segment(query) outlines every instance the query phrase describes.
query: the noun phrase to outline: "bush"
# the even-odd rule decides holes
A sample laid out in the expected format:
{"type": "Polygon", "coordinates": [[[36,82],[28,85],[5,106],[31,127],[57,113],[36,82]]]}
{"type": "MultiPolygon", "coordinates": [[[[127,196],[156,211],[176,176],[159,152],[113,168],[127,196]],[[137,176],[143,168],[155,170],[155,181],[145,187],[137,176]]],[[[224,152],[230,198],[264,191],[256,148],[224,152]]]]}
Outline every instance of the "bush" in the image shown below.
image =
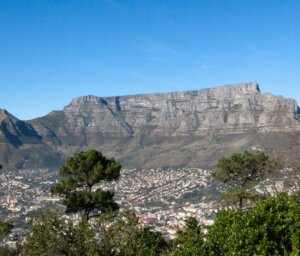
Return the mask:
{"type": "Polygon", "coordinates": [[[243,211],[240,210],[236,211],[232,210],[220,212],[217,216],[215,222],[209,229],[207,242],[209,243],[212,253],[219,255],[299,255],[300,249],[300,203],[299,196],[292,196],[282,193],[277,196],[261,202],[256,206],[243,211]]]}

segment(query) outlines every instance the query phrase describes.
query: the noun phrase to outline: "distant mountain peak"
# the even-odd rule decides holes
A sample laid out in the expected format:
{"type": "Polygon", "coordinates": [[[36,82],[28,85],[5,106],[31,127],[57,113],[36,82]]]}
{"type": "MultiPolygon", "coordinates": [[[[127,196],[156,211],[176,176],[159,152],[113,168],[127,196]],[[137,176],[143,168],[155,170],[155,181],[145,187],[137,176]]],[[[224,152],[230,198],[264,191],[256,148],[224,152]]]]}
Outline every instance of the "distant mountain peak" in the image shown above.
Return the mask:
{"type": "Polygon", "coordinates": [[[0,122],[4,120],[9,118],[10,119],[15,121],[18,120],[15,116],[10,113],[5,109],[0,109],[0,122]]]}

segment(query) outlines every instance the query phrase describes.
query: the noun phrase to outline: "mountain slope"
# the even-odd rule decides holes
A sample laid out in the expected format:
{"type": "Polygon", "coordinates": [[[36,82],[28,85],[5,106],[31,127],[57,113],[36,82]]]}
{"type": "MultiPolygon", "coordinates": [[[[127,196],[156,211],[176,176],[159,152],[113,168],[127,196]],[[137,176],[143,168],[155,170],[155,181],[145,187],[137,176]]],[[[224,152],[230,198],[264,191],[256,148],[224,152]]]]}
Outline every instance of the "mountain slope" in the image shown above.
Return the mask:
{"type": "Polygon", "coordinates": [[[60,165],[65,157],[72,155],[79,150],[89,148],[101,149],[105,155],[114,156],[126,167],[150,168],[155,167],[212,167],[220,157],[235,151],[250,149],[262,149],[268,151],[284,149],[289,136],[293,133],[300,132],[300,112],[295,100],[269,94],[261,93],[257,83],[244,83],[195,91],[111,97],[84,96],[74,99],[62,111],[54,111],[45,116],[29,121],[21,121],[5,110],[0,110],[0,160],[5,166],[21,168],[30,167],[56,167],[60,165]]]}
{"type": "Polygon", "coordinates": [[[61,160],[60,155],[42,143],[42,138],[31,125],[18,119],[11,114],[5,110],[0,109],[0,162],[6,167],[13,167],[22,168],[40,166],[56,166],[61,160]]]}
{"type": "MultiPolygon", "coordinates": [[[[31,145],[35,141],[52,152],[57,152],[67,157],[80,149],[95,148],[102,150],[106,155],[115,156],[126,167],[162,167],[169,166],[212,167],[220,157],[234,151],[259,148],[270,151],[284,147],[284,143],[289,135],[300,130],[300,112],[295,100],[269,94],[261,93],[257,83],[242,83],[233,85],[217,87],[203,90],[154,94],[108,97],[85,96],[73,99],[62,111],[55,111],[43,117],[26,122],[27,128],[32,130],[31,145]]],[[[26,136],[19,135],[15,137],[24,140],[26,136]]]]}

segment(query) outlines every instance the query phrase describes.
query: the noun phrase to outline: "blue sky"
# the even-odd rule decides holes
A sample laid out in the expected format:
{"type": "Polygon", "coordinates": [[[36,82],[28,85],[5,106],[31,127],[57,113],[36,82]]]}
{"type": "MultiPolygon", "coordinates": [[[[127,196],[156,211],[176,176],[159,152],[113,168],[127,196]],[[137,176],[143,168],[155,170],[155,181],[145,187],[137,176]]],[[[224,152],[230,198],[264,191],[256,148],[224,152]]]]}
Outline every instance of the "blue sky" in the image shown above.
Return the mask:
{"type": "Polygon", "coordinates": [[[21,119],[29,119],[44,115],[53,110],[61,109],[75,97],[90,94],[100,96],[201,89],[213,86],[246,81],[258,81],[262,91],[294,98],[300,102],[299,88],[300,84],[300,32],[300,1],[296,0],[146,0],[51,0],[45,1],[21,0],[0,0],[0,108],[4,108],[21,119]]]}

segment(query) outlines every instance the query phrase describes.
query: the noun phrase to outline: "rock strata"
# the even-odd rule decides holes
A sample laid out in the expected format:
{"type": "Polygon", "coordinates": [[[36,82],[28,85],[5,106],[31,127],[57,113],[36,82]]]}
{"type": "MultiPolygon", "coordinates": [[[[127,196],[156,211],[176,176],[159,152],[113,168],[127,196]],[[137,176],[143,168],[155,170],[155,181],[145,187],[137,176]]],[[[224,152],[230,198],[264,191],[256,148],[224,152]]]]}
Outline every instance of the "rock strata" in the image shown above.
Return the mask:
{"type": "Polygon", "coordinates": [[[180,92],[110,97],[85,96],[73,99],[62,111],[55,111],[45,116],[25,123],[34,130],[41,143],[52,150],[66,156],[73,154],[77,150],[91,147],[97,148],[121,160],[125,167],[142,167],[187,166],[200,167],[211,166],[216,162],[217,158],[232,151],[255,148],[271,150],[277,147],[276,142],[284,141],[287,135],[296,131],[300,131],[300,112],[295,100],[260,92],[259,84],[252,82],[218,87],[200,90],[180,92]]]}

